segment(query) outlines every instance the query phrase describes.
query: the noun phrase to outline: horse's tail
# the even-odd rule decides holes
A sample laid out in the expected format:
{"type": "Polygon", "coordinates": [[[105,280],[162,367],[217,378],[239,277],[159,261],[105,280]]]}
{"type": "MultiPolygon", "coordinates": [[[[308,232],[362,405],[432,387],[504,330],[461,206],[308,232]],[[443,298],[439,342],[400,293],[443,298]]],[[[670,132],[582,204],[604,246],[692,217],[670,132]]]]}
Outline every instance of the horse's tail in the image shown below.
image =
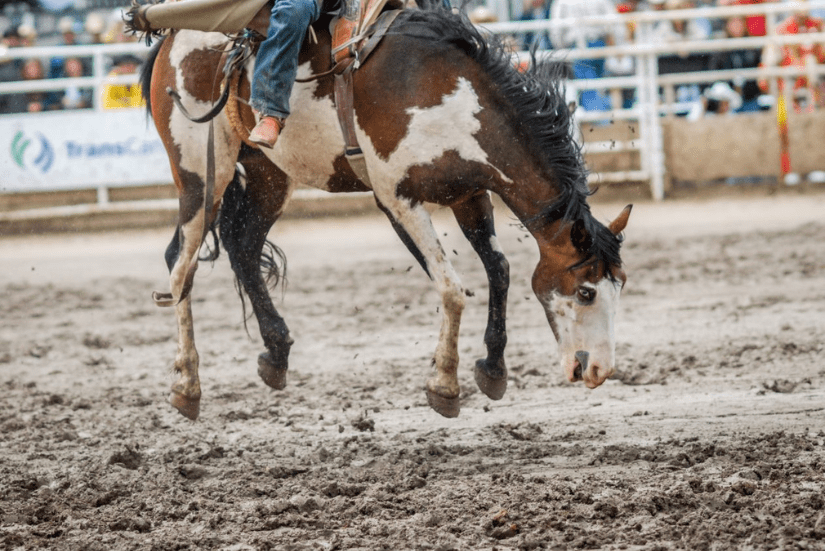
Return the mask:
{"type": "MultiPolygon", "coordinates": [[[[256,216],[250,211],[256,200],[247,193],[246,174],[242,164],[237,162],[234,176],[223,195],[219,214],[211,229],[214,237],[214,250],[210,251],[216,259],[220,244],[214,229],[219,229],[221,242],[232,262],[235,275],[235,287],[241,301],[245,328],[248,317],[246,309],[246,300],[240,276],[240,271],[234,264],[247,254],[248,240],[244,232],[256,216]]],[[[268,239],[264,239],[258,262],[268,288],[274,289],[280,284],[286,285],[287,260],[284,251],[268,239]]]]}
{"type": "Polygon", "coordinates": [[[144,63],[141,68],[140,75],[140,80],[141,92],[146,104],[147,114],[151,119],[151,83],[155,62],[166,36],[162,36],[157,41],[150,51],[144,63]]]}

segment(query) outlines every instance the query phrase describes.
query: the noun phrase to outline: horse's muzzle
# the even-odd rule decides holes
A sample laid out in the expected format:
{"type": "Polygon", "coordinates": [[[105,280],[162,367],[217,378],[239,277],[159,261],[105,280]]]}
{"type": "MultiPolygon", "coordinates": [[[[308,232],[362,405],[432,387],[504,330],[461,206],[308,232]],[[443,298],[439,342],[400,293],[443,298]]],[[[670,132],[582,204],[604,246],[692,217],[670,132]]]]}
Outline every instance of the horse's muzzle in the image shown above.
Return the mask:
{"type": "Polygon", "coordinates": [[[573,363],[572,370],[568,372],[569,382],[574,382],[583,381],[588,388],[593,389],[599,386],[613,374],[614,368],[607,369],[596,363],[590,362],[590,354],[586,351],[579,350],[575,353],[573,363]]]}

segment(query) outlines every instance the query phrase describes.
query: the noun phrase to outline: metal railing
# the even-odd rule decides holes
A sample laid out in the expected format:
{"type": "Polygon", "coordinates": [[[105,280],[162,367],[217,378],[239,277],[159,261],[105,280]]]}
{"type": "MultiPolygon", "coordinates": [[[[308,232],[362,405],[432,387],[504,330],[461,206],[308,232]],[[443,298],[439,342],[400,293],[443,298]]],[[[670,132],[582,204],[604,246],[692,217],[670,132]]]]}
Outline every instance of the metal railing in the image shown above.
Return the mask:
{"type": "MultiPolygon", "coordinates": [[[[677,85],[743,78],[769,80],[771,95],[778,94],[777,80],[806,76],[812,81],[825,75],[825,65],[814,65],[809,59],[805,68],[785,67],[769,67],[724,71],[703,71],[659,75],[658,58],[666,54],[679,54],[721,52],[743,49],[761,49],[767,46],[778,47],[789,44],[825,43],[825,33],[811,33],[799,35],[775,35],[777,17],[799,11],[825,8],[825,0],[805,2],[771,3],[703,8],[684,10],[649,11],[572,19],[540,20],[484,24],[484,28],[494,34],[503,35],[550,32],[581,25],[600,25],[612,29],[633,22],[637,27],[637,40],[631,44],[591,48],[579,43],[576,48],[539,51],[537,55],[552,55],[557,59],[576,60],[628,55],[635,59],[635,75],[585,80],[571,80],[567,88],[573,95],[582,90],[636,89],[638,100],[632,109],[615,108],[608,111],[575,111],[578,122],[593,122],[609,120],[636,120],[639,125],[639,139],[621,143],[613,142],[586,144],[585,152],[628,150],[638,150],[641,157],[641,170],[595,173],[591,177],[598,182],[649,181],[653,199],[662,200],[665,193],[665,164],[663,145],[662,116],[672,113],[676,106],[674,89],[677,85]],[[720,19],[732,16],[749,16],[766,15],[766,37],[716,38],[664,43],[654,43],[653,27],[657,22],[705,18],[720,19]],[[659,89],[664,89],[664,102],[660,96],[659,89]]],[[[519,58],[524,59],[529,55],[525,52],[518,52],[519,58]]],[[[784,94],[789,95],[791,86],[784,86],[784,94]]]]}
{"type": "Polygon", "coordinates": [[[48,60],[55,58],[69,58],[92,59],[92,74],[86,77],[66,78],[52,78],[11,82],[0,82],[0,94],[60,91],[70,87],[92,89],[93,109],[101,112],[104,108],[102,104],[103,90],[106,86],[117,84],[136,84],[139,78],[139,74],[108,75],[109,67],[118,56],[129,54],[144,59],[148,53],[148,47],[142,43],[120,43],[101,45],[84,45],[8,48],[0,51],[0,63],[18,59],[40,59],[48,68],[48,60]]]}

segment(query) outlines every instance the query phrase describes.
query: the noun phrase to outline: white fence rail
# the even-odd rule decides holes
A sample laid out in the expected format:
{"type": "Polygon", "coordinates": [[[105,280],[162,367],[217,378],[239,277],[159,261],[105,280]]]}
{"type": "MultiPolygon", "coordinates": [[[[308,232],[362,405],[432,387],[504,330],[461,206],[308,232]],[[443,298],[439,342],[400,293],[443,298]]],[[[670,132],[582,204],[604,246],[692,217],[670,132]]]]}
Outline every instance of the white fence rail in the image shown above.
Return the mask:
{"type": "MultiPolygon", "coordinates": [[[[621,145],[626,148],[640,150],[641,171],[593,174],[592,179],[602,182],[631,181],[649,181],[653,198],[659,200],[664,198],[665,161],[663,147],[662,116],[673,112],[676,107],[674,89],[677,85],[695,83],[711,84],[716,81],[740,78],[769,80],[773,96],[778,93],[777,80],[807,76],[812,81],[825,75],[825,65],[816,65],[809,57],[805,68],[785,67],[769,67],[728,71],[702,71],[659,75],[658,60],[661,55],[719,52],[746,49],[761,49],[767,46],[778,48],[788,44],[825,44],[825,33],[811,33],[800,35],[775,35],[777,22],[794,12],[825,8],[825,0],[813,0],[809,2],[791,2],[703,8],[686,10],[651,11],[583,18],[493,23],[484,26],[490,32],[501,35],[549,32],[579,25],[602,25],[611,29],[633,21],[637,28],[635,43],[590,49],[579,43],[577,48],[552,51],[555,58],[570,60],[604,58],[612,56],[632,56],[635,61],[635,72],[633,76],[571,81],[567,88],[572,94],[585,89],[635,89],[638,101],[632,109],[614,109],[607,111],[576,112],[578,121],[638,120],[639,139],[621,145]],[[766,37],[756,37],[692,40],[656,44],[653,38],[653,26],[660,21],[687,20],[703,18],[716,20],[732,16],[766,15],[766,37]],[[659,89],[664,88],[664,102],[660,97],[659,89]]],[[[784,94],[789,95],[792,87],[784,86],[784,94]]],[[[610,145],[599,144],[602,150],[610,145]]]]}
{"type": "MultiPolygon", "coordinates": [[[[656,11],[587,18],[494,23],[485,26],[489,31],[501,35],[546,32],[573,25],[594,24],[613,26],[636,22],[636,43],[598,48],[576,48],[551,52],[558,58],[570,60],[630,56],[635,60],[635,75],[568,82],[571,97],[586,89],[635,89],[637,100],[631,109],[614,108],[608,111],[575,112],[578,122],[615,121],[637,121],[638,138],[626,141],[585,143],[585,153],[639,151],[642,163],[638,170],[593,173],[593,179],[600,182],[648,181],[655,200],[664,198],[665,162],[661,121],[678,107],[673,90],[678,85],[741,78],[770,80],[773,94],[777,94],[776,79],[807,76],[814,80],[825,75],[825,65],[809,65],[803,69],[781,67],[658,75],[658,60],[661,55],[725,51],[804,43],[825,43],[825,33],[775,36],[776,20],[796,10],[825,9],[825,0],[805,2],[778,3],[671,11],[656,11]],[[767,15],[767,37],[696,40],[665,44],[652,42],[652,26],[659,21],[698,18],[720,19],[728,16],[767,15]],[[664,102],[659,90],[664,89],[664,102]]],[[[148,49],[140,43],[109,45],[19,48],[0,51],[0,63],[12,59],[75,57],[91,59],[93,71],[90,77],[0,83],[0,94],[62,90],[69,86],[93,89],[93,107],[86,110],[0,115],[0,194],[67,189],[98,189],[97,205],[57,209],[55,215],[118,209],[175,208],[176,201],[138,201],[116,206],[108,201],[108,188],[172,182],[168,163],[155,130],[146,120],[142,109],[105,110],[101,99],[106,85],[137,83],[137,75],[106,76],[113,57],[128,54],[144,57],[148,49]],[[100,153],[83,156],[83,151],[100,153]]],[[[0,220],[25,218],[26,212],[0,212],[0,220]]],[[[33,217],[49,215],[47,209],[28,212],[33,217]]]]}

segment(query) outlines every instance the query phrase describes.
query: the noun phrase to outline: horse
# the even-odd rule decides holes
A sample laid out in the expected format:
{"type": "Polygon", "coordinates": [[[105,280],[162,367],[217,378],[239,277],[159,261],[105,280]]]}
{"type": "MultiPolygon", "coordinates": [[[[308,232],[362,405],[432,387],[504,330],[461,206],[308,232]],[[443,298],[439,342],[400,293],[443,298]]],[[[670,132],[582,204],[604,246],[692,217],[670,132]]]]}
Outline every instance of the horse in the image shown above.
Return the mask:
{"type": "MultiPolygon", "coordinates": [[[[497,194],[536,241],[540,255],[531,283],[559,346],[562,367],[568,379],[595,389],[615,372],[614,319],[626,278],[619,251],[632,204],[606,225],[594,218],[587,201],[591,193],[580,146],[573,138],[573,118],[564,96],[563,64],[534,62],[525,70],[516,69],[510,55],[496,39],[480,34],[464,15],[436,6],[401,11],[373,53],[352,75],[355,131],[370,178],[360,180],[344,158],[345,142],[333,102],[333,80],[324,76],[332,69],[330,15],[322,16],[301,48],[298,80],[291,95],[291,114],[274,150],[251,150],[224,110],[209,125],[192,123],[173,105],[166,88],[174,89],[188,112],[205,112],[217,99],[226,35],[185,30],[173,31],[155,47],[140,76],[149,111],[166,148],[179,198],[179,223],[166,253],[171,293],[155,296],[159,305],[175,306],[178,324],[178,351],[173,365],[180,378],[172,384],[170,402],[185,417],[197,419],[201,397],[190,295],[200,249],[208,228],[215,223],[237,279],[249,298],[266,350],[258,357],[258,375],[273,389],[285,388],[291,338],[286,323],[272,303],[259,263],[262,254],[273,262],[266,234],[285,209],[292,191],[301,183],[334,193],[368,191],[440,294],[441,325],[432,363],[435,369],[424,388],[430,407],[447,418],[460,414],[457,336],[466,293],[435,232],[425,203],[449,207],[462,231],[480,258],[489,282],[488,320],[483,339],[488,355],[475,363],[474,378],[481,391],[494,401],[502,398],[508,385],[505,358],[509,265],[496,237],[491,194],[497,194]],[[214,159],[206,146],[212,132],[214,159]]],[[[253,57],[238,82],[239,97],[248,97],[253,57]]],[[[254,125],[253,113],[241,100],[237,105],[246,129],[254,125]]]]}

